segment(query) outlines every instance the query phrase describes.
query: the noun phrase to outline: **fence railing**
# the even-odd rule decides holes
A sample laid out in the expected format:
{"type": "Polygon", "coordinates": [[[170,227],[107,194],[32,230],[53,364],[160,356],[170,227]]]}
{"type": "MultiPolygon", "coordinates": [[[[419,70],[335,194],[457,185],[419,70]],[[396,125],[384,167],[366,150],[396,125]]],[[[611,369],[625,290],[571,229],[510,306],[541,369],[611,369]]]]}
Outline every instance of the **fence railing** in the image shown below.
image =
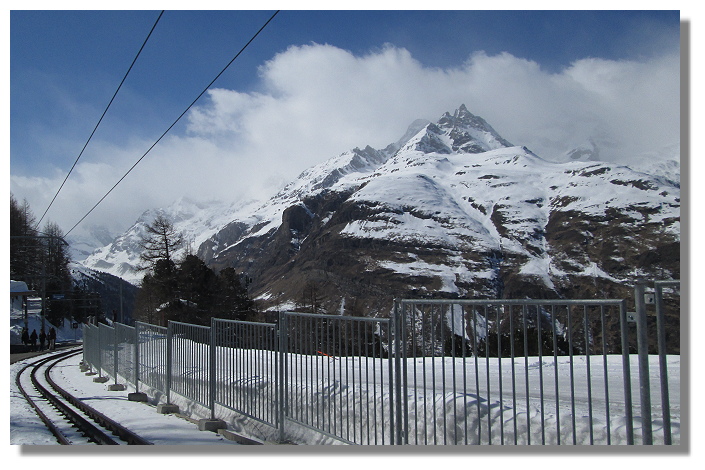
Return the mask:
{"type": "Polygon", "coordinates": [[[133,326],[84,325],[84,360],[102,373],[155,390],[169,402],[177,395],[210,410],[211,417],[233,414],[271,428],[272,439],[322,442],[313,435],[352,444],[375,445],[400,444],[426,445],[453,444],[679,444],[680,409],[678,356],[667,353],[663,298],[678,282],[655,284],[657,353],[644,346],[654,336],[646,329],[642,288],[635,289],[637,313],[628,312],[625,300],[398,300],[391,318],[368,318],[284,312],[275,324],[213,319],[208,327],[170,321],[168,328],[137,322],[133,326]]]}
{"type": "Polygon", "coordinates": [[[392,335],[390,319],[352,317],[299,313],[287,313],[281,316],[279,328],[281,341],[282,374],[284,378],[281,422],[295,423],[348,443],[380,445],[395,443],[394,382],[394,362],[389,360],[388,344],[392,335]]]}
{"type": "Polygon", "coordinates": [[[632,409],[631,368],[627,335],[620,334],[626,324],[626,302],[611,300],[598,301],[466,300],[441,301],[403,300],[397,305],[401,312],[401,362],[404,394],[402,431],[405,444],[577,444],[612,443],[614,428],[625,428],[622,440],[634,443],[632,409]],[[619,425],[610,424],[614,416],[620,416],[619,425]]]}
{"type": "Polygon", "coordinates": [[[170,388],[169,384],[171,375],[169,347],[170,341],[167,327],[163,327],[135,321],[135,341],[134,345],[137,377],[132,383],[137,389],[141,382],[150,387],[163,393],[167,402],[171,401],[169,394],[170,388]]]}
{"type": "Polygon", "coordinates": [[[279,383],[279,357],[277,325],[272,323],[259,323],[218,319],[213,319],[211,325],[214,359],[213,378],[215,395],[213,399],[216,404],[239,413],[244,416],[277,428],[280,422],[278,408],[280,391],[277,387],[279,383]]]}

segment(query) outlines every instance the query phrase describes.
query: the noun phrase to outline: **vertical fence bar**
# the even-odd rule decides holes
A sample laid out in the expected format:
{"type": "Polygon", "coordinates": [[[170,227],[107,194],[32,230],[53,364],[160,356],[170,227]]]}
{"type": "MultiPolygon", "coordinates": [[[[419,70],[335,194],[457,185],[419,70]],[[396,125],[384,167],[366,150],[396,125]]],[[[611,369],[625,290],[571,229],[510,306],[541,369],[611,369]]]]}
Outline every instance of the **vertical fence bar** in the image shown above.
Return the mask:
{"type": "MultiPolygon", "coordinates": [[[[467,363],[468,349],[467,332],[468,326],[467,311],[463,305],[460,309],[461,318],[460,324],[462,336],[461,335],[462,365],[462,376],[463,388],[462,392],[463,398],[463,414],[465,414],[468,407],[468,399],[467,386],[468,382],[467,371],[467,363]]],[[[463,444],[468,445],[468,420],[466,417],[463,421],[463,444]]],[[[491,444],[491,414],[487,412],[488,422],[488,444],[491,444]]],[[[487,373],[487,396],[489,404],[490,384],[489,373],[487,373]]],[[[473,341],[477,340],[476,327],[474,324],[473,329],[473,341]]],[[[484,309],[484,317],[487,318],[487,307],[485,304],[484,309]]],[[[476,388],[480,387],[478,380],[476,373],[476,388]]],[[[486,362],[487,371],[489,371],[489,362],[486,362]]],[[[481,420],[478,420],[478,427],[481,427],[481,420]]],[[[489,353],[489,347],[486,347],[486,353],[489,353]]],[[[478,400],[478,411],[480,405],[478,400]]],[[[479,441],[479,431],[478,433],[478,443],[479,441]]],[[[456,430],[458,428],[456,423],[456,430]]],[[[484,333],[487,335],[487,331],[484,333]]]]}
{"type": "Polygon", "coordinates": [[[526,407],[526,426],[527,444],[531,445],[531,422],[530,418],[531,414],[530,409],[529,367],[529,352],[528,345],[527,322],[528,320],[527,315],[528,307],[525,303],[522,307],[523,331],[524,354],[525,376],[526,407]]]}
{"type": "MultiPolygon", "coordinates": [[[[444,329],[445,305],[441,303],[438,307],[438,318],[437,322],[440,327],[440,337],[439,341],[440,345],[441,369],[441,404],[442,406],[440,410],[443,423],[443,444],[447,444],[447,418],[445,410],[446,386],[446,379],[445,346],[446,344],[444,336],[445,328],[444,329]]],[[[434,408],[438,408],[437,404],[434,408]]]]}
{"type": "Polygon", "coordinates": [[[517,413],[516,381],[515,364],[515,351],[514,328],[514,323],[513,319],[514,315],[514,310],[510,304],[509,309],[510,346],[511,370],[512,396],[512,405],[514,433],[514,444],[518,446],[518,436],[517,413]]]}
{"type": "Polygon", "coordinates": [[[216,385],[216,335],[216,329],[212,317],[209,333],[209,366],[210,364],[208,380],[209,386],[208,388],[209,392],[209,397],[208,401],[210,410],[210,417],[213,421],[215,418],[215,407],[216,385]]]}
{"type": "Polygon", "coordinates": [[[601,306],[600,310],[602,345],[603,367],[604,394],[606,406],[605,409],[606,416],[605,417],[607,425],[606,429],[607,437],[607,445],[611,444],[610,408],[609,403],[610,403],[609,394],[609,380],[608,367],[607,354],[606,331],[606,325],[605,306],[601,306]]]}
{"type": "MultiPolygon", "coordinates": [[[[482,422],[479,418],[481,415],[481,406],[479,398],[480,396],[479,371],[479,355],[478,351],[479,347],[478,343],[477,324],[477,320],[475,308],[473,305],[470,309],[470,313],[472,316],[472,345],[473,351],[472,355],[474,364],[475,380],[476,401],[478,417],[477,440],[477,444],[481,444],[482,434],[482,422]]],[[[463,317],[464,319],[466,315],[465,309],[461,309],[463,317]]],[[[488,441],[489,443],[490,430],[490,426],[488,426],[488,441]]],[[[465,350],[462,356],[466,355],[465,350]]]]}
{"type": "Polygon", "coordinates": [[[546,445],[545,426],[546,426],[545,419],[544,396],[544,383],[543,360],[543,350],[542,327],[541,323],[543,307],[537,305],[536,310],[537,338],[539,365],[539,388],[540,404],[541,426],[541,441],[542,445],[546,445]]]}
{"type": "Polygon", "coordinates": [[[133,365],[134,373],[134,382],[135,392],[139,394],[139,386],[140,376],[139,372],[140,358],[140,340],[139,323],[135,321],[134,328],[134,349],[133,353],[134,361],[133,365]]]}
{"type": "Polygon", "coordinates": [[[588,314],[587,305],[583,306],[583,311],[585,350],[586,364],[587,386],[588,406],[589,428],[590,445],[594,444],[594,430],[593,419],[592,384],[591,370],[590,351],[590,346],[588,314]]]}
{"type": "Polygon", "coordinates": [[[680,285],[679,281],[674,283],[655,282],[655,300],[656,310],[657,332],[660,378],[661,384],[661,393],[662,411],[664,435],[664,444],[671,446],[672,442],[670,412],[670,404],[666,355],[665,320],[663,308],[663,286],[671,286],[680,285]]]}
{"type": "Polygon", "coordinates": [[[96,365],[98,376],[102,376],[102,344],[100,331],[100,323],[96,327],[97,348],[96,349],[97,353],[96,358],[97,356],[97,363],[96,365]]]}
{"type": "Polygon", "coordinates": [[[640,396],[643,444],[648,445],[653,444],[653,439],[651,417],[650,383],[649,376],[648,338],[646,308],[645,299],[645,283],[637,283],[635,287],[635,299],[637,331],[638,362],[639,366],[640,396]]]}
{"type": "Polygon", "coordinates": [[[502,351],[501,347],[502,343],[501,338],[501,313],[503,310],[503,306],[496,306],[496,313],[497,335],[498,378],[499,376],[498,390],[500,402],[500,444],[503,445],[505,441],[504,436],[504,399],[502,365],[502,351]]]}
{"type": "Polygon", "coordinates": [[[402,439],[402,434],[401,423],[403,422],[402,415],[402,403],[401,376],[402,372],[401,367],[401,319],[400,317],[401,313],[398,302],[395,299],[394,306],[394,319],[393,317],[394,333],[393,337],[394,345],[394,367],[396,399],[396,415],[397,419],[393,420],[393,415],[390,415],[390,423],[391,429],[395,430],[396,439],[394,443],[398,445],[403,444],[402,439]],[[396,428],[393,426],[396,421],[396,428]]]}
{"type": "Polygon", "coordinates": [[[172,385],[173,371],[173,362],[172,358],[173,346],[173,325],[171,321],[169,321],[167,327],[166,361],[166,400],[167,404],[171,404],[171,397],[170,397],[172,385]]]}
{"type": "Polygon", "coordinates": [[[572,317],[572,310],[570,304],[566,305],[567,315],[567,331],[568,337],[569,359],[570,388],[571,406],[571,416],[573,445],[577,444],[576,420],[575,401],[575,386],[574,363],[574,355],[572,317]]]}
{"type": "Polygon", "coordinates": [[[551,309],[552,339],[553,343],[554,374],[555,411],[556,419],[556,428],[557,444],[561,445],[561,430],[560,425],[561,421],[560,416],[560,406],[558,360],[557,334],[556,321],[556,306],[552,304],[551,309]]]}
{"type": "Polygon", "coordinates": [[[631,445],[634,444],[633,425],[632,399],[631,386],[631,375],[630,366],[627,315],[626,301],[622,301],[620,308],[620,324],[621,332],[622,360],[623,366],[622,371],[624,387],[625,409],[627,428],[627,443],[631,445]]]}
{"type": "Polygon", "coordinates": [[[113,362],[114,380],[114,384],[117,385],[118,383],[118,363],[119,365],[118,358],[118,324],[115,324],[113,328],[113,362]]]}
{"type": "Polygon", "coordinates": [[[406,312],[403,308],[400,310],[401,334],[399,340],[401,344],[402,354],[402,362],[403,372],[402,377],[403,383],[402,385],[403,391],[401,399],[403,399],[403,406],[404,418],[402,430],[402,444],[408,444],[409,423],[408,410],[409,406],[408,387],[408,362],[407,331],[407,321],[406,312]]]}
{"type": "Polygon", "coordinates": [[[286,373],[287,355],[287,341],[288,333],[287,316],[284,312],[280,312],[278,324],[279,346],[279,374],[276,381],[279,385],[279,395],[278,399],[279,415],[279,438],[280,442],[284,441],[285,432],[286,406],[286,392],[287,384],[285,383],[287,375],[286,373]]]}
{"type": "MultiPolygon", "coordinates": [[[[455,330],[456,325],[454,305],[451,305],[451,323],[453,326],[453,333],[451,345],[452,370],[453,384],[453,419],[454,423],[453,432],[454,445],[459,443],[458,418],[458,400],[457,367],[457,363],[456,359],[457,355],[457,348],[456,339],[457,333],[455,330]]],[[[480,419],[478,422],[478,433],[481,428],[482,423],[480,419]]],[[[460,316],[464,317],[465,313],[461,307],[460,316]]],[[[466,333],[462,332],[462,337],[466,333]]]]}

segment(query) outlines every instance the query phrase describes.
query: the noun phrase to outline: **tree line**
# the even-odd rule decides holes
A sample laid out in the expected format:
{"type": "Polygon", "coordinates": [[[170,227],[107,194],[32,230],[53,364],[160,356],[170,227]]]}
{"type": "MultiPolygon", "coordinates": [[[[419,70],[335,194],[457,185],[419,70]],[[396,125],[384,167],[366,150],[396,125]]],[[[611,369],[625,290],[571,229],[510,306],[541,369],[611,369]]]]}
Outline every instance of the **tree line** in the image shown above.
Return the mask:
{"type": "Polygon", "coordinates": [[[196,256],[188,252],[180,258],[175,255],[183,243],[183,237],[166,217],[159,215],[146,229],[140,243],[142,249],[140,269],[145,272],[137,297],[133,318],[148,323],[165,326],[169,320],[195,324],[208,325],[212,317],[241,320],[253,319],[255,314],[253,301],[249,298],[247,290],[248,280],[236,272],[234,268],[225,268],[217,273],[196,256]]]}
{"type": "MultiPolygon", "coordinates": [[[[165,326],[169,320],[208,325],[211,317],[245,320],[256,320],[255,304],[248,296],[247,287],[250,281],[229,267],[217,273],[196,256],[189,252],[178,258],[176,254],[183,242],[183,238],[168,219],[160,215],[148,226],[140,244],[143,249],[140,269],[146,272],[136,296],[132,319],[165,326]]],[[[105,314],[101,297],[73,279],[69,266],[71,260],[63,232],[57,223],[48,221],[40,231],[36,219],[27,200],[20,202],[11,194],[10,201],[10,274],[12,280],[23,281],[39,295],[45,294],[45,319],[58,327],[64,319],[83,322],[93,315],[99,321],[104,321],[105,314]]]]}
{"type": "MultiPolygon", "coordinates": [[[[45,317],[51,324],[58,325],[66,318],[81,321],[90,311],[82,307],[81,302],[88,302],[86,293],[74,288],[69,268],[70,258],[67,244],[63,238],[64,234],[58,224],[48,221],[40,231],[35,217],[26,199],[20,203],[11,193],[10,200],[10,279],[25,282],[31,290],[45,294],[47,299],[45,317]]],[[[96,305],[94,298],[89,304],[96,305]]]]}

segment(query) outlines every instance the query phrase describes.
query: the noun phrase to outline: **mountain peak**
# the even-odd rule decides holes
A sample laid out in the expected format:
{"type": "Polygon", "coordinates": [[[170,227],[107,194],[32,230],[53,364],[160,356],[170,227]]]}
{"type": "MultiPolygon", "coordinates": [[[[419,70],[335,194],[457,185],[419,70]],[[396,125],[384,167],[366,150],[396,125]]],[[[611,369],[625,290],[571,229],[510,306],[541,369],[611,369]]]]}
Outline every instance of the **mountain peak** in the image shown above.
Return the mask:
{"type": "Polygon", "coordinates": [[[457,153],[480,153],[500,148],[513,146],[510,142],[499,135],[484,119],[469,112],[466,105],[462,104],[452,113],[446,111],[436,123],[429,123],[399,148],[412,149],[427,153],[433,152],[446,154],[457,153]]]}
{"type": "Polygon", "coordinates": [[[599,149],[595,143],[591,139],[589,143],[575,148],[565,153],[564,159],[567,161],[600,161],[600,154],[599,149]]]}

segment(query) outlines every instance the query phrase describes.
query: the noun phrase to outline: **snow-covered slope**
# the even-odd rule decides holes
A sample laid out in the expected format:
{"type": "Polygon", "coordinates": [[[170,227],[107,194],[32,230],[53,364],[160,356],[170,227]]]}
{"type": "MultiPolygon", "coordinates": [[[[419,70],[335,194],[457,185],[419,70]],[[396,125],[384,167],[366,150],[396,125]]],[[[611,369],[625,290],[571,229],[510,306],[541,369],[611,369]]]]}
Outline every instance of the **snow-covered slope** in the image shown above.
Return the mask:
{"type": "Polygon", "coordinates": [[[140,256],[141,250],[139,243],[146,234],[146,227],[153,222],[157,215],[163,215],[169,219],[183,236],[184,244],[176,253],[177,258],[187,251],[195,252],[200,244],[222,228],[241,213],[246,214],[249,210],[247,204],[198,203],[185,198],[181,198],[169,207],[161,209],[153,209],[144,212],[132,227],[105,246],[96,250],[85,259],[82,264],[92,269],[112,274],[134,284],[139,284],[144,274],[137,269],[140,264],[140,256]]]}

